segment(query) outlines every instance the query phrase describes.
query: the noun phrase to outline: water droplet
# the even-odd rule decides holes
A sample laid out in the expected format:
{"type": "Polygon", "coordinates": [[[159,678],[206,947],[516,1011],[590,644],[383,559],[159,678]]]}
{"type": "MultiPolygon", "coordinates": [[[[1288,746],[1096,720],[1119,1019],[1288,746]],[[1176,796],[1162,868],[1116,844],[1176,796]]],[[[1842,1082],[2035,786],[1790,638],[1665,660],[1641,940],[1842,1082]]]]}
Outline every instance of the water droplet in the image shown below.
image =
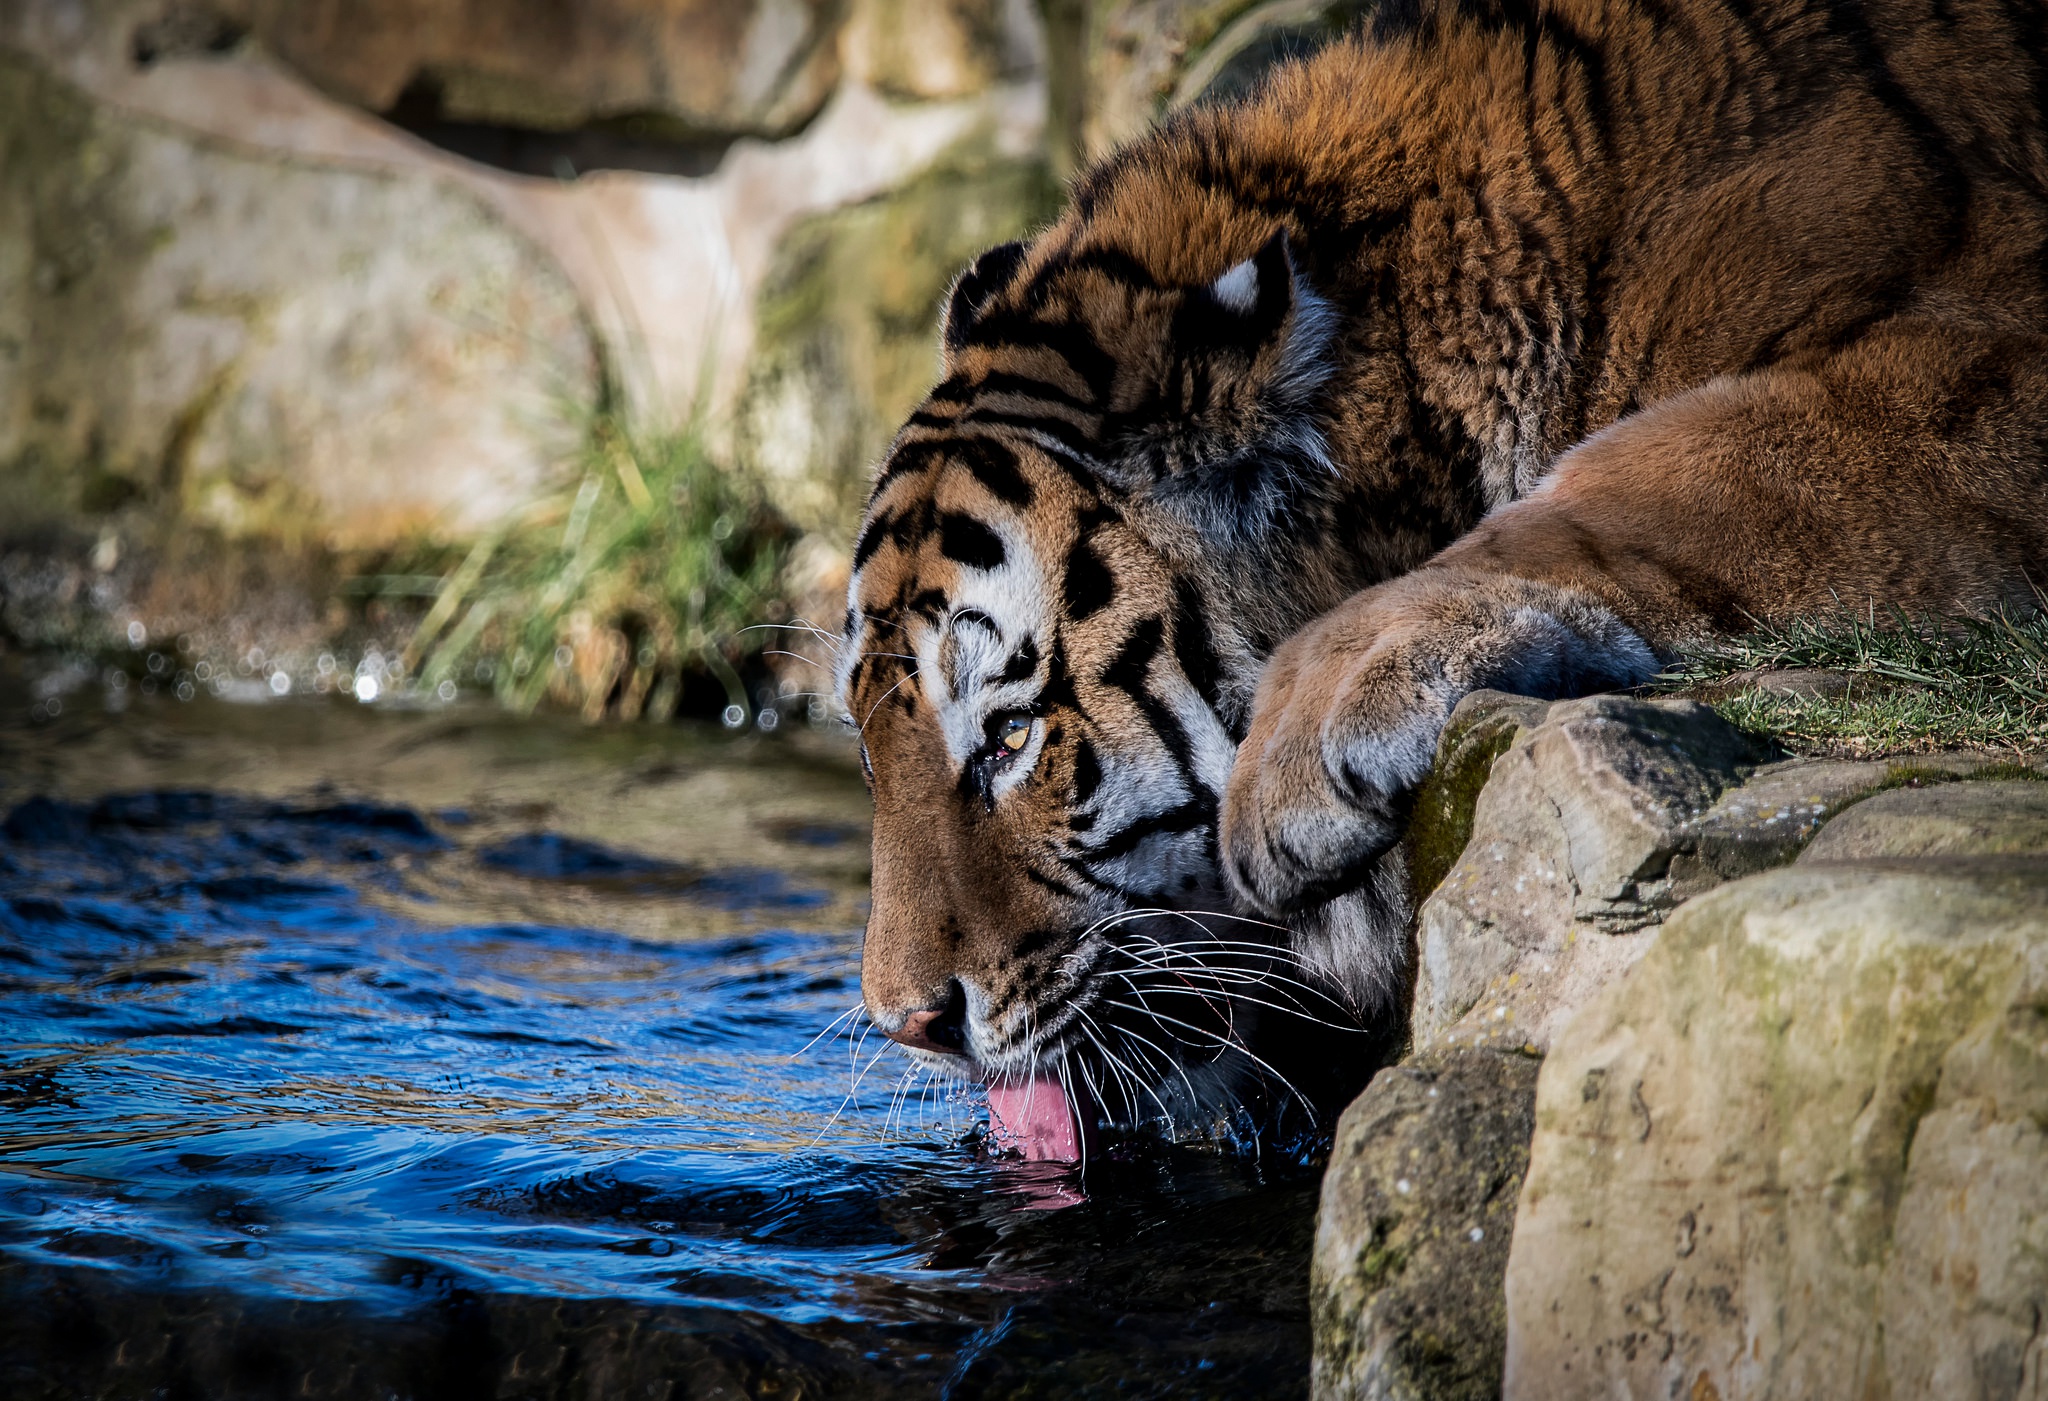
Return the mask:
{"type": "Polygon", "coordinates": [[[457,685],[451,680],[443,679],[436,688],[436,695],[442,702],[451,702],[455,700],[457,695],[457,685]]]}
{"type": "Polygon", "coordinates": [[[722,722],[728,728],[738,728],[744,725],[746,721],[746,714],[744,708],[737,704],[731,704],[726,707],[722,713],[722,722]]]}
{"type": "Polygon", "coordinates": [[[779,723],[779,712],[771,706],[759,711],[756,718],[756,724],[762,731],[767,732],[775,730],[779,723]]]}
{"type": "Polygon", "coordinates": [[[138,620],[132,620],[127,624],[126,635],[131,647],[138,649],[144,645],[147,639],[147,632],[145,626],[138,620]]]}
{"type": "Polygon", "coordinates": [[[359,702],[366,703],[372,702],[377,698],[380,688],[379,682],[374,675],[366,673],[357,677],[355,681],[354,692],[356,698],[359,702]]]}
{"type": "Polygon", "coordinates": [[[268,680],[269,688],[274,695],[282,697],[289,694],[293,685],[291,678],[284,670],[280,669],[271,673],[268,680]]]}
{"type": "Polygon", "coordinates": [[[1481,1242],[1484,1238],[1484,1229],[1479,1227],[1473,1227],[1469,1233],[1469,1239],[1473,1242],[1481,1242]]]}

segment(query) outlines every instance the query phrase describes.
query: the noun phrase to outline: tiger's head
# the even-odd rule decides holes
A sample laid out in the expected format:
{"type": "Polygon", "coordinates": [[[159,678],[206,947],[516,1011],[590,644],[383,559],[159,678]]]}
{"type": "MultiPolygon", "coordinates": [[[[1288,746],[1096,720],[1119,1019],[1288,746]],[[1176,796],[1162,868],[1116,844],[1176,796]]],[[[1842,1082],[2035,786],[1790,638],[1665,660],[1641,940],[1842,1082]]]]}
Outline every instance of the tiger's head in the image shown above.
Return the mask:
{"type": "Polygon", "coordinates": [[[1218,859],[1217,814],[1263,660],[1288,633],[1371,579],[1374,555],[1404,548],[1375,523],[1372,495],[1332,466],[1326,393],[1343,330],[1283,224],[1236,211],[1205,226],[1110,242],[1076,214],[1035,240],[987,252],[955,284],[942,315],[942,378],[887,451],[857,537],[836,681],[875,802],[873,901],[863,951],[863,999],[874,1024],[934,1071],[992,1083],[992,1098],[1021,1086],[1112,1120],[1196,1123],[1234,1105],[1277,1059],[1256,1032],[1299,1010],[1327,1020],[1333,1007],[1383,1030],[1401,977],[1385,928],[1406,918],[1399,874],[1383,867],[1360,889],[1278,926],[1236,910],[1218,859]]]}

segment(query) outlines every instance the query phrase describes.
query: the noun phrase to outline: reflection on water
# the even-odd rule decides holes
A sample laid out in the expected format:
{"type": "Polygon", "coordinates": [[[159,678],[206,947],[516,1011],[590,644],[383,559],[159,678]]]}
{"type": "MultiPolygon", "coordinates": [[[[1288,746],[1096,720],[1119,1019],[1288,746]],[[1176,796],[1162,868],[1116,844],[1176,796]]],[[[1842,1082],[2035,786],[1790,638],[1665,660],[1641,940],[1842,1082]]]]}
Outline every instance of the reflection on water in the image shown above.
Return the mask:
{"type": "Polygon", "coordinates": [[[1080,1182],[1059,1170],[990,1160],[978,1148],[976,1100],[900,1078],[901,1063],[852,1023],[866,859],[865,797],[843,751],[823,739],[576,730],[470,713],[380,714],[344,703],[138,705],[115,717],[72,704],[58,723],[30,727],[25,700],[1,693],[0,872],[0,1395],[35,1396],[1288,1395],[1306,1391],[1305,1269],[1315,1181],[1301,1169],[1128,1144],[1080,1182]]]}

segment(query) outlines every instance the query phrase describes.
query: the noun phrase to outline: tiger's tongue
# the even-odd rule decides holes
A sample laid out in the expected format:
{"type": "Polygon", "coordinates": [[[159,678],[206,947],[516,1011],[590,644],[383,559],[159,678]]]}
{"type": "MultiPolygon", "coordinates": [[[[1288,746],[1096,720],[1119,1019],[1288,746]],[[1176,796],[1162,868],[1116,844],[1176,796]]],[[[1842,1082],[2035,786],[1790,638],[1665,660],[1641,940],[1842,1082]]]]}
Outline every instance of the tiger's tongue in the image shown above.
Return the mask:
{"type": "Polygon", "coordinates": [[[991,1082],[988,1094],[992,1134],[1000,1146],[1019,1150],[1027,1161],[1075,1162],[1081,1160],[1084,1146],[1092,1136],[1092,1123],[1084,1122],[1057,1077],[1035,1076],[1021,1079],[1003,1079],[991,1082]]]}

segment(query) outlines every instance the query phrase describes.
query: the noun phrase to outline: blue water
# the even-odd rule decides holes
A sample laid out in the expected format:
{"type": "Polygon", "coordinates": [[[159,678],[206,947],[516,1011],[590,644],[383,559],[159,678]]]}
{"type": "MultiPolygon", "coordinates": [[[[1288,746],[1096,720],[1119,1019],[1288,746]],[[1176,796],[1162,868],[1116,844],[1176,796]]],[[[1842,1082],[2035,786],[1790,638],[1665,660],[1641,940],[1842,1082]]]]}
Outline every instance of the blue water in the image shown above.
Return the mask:
{"type": "Polygon", "coordinates": [[[757,739],[586,739],[566,730],[534,735],[309,701],[261,710],[169,702],[0,732],[6,812],[0,851],[0,1395],[27,1396],[1290,1395],[1306,1391],[1306,1265],[1315,1179],[1302,1168],[1132,1142],[1079,1174],[1000,1160],[983,1151],[978,1099],[913,1077],[856,1019],[860,832],[845,800],[844,756],[757,739]],[[705,784],[752,782],[795,808],[736,844],[714,836],[743,813],[698,812],[702,829],[633,821],[624,795],[612,830],[585,808],[512,800],[554,785],[571,797],[613,766],[705,784]],[[258,741],[269,758],[244,786],[189,784],[258,741]],[[420,745],[457,802],[422,802],[420,745]],[[491,802],[516,748],[520,794],[491,802]]]}

